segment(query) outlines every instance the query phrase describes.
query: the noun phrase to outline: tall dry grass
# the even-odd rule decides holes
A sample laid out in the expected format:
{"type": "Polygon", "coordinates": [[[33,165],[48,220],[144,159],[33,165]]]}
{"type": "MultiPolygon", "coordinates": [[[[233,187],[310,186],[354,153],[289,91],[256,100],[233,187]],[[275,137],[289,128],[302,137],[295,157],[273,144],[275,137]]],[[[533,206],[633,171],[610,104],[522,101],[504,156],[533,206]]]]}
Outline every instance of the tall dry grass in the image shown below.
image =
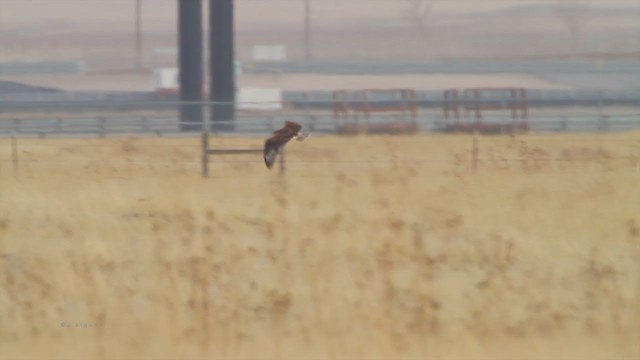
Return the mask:
{"type": "MultiPolygon", "coordinates": [[[[212,179],[200,177],[198,139],[129,138],[111,139],[19,139],[19,173],[13,171],[8,138],[0,141],[0,358],[295,359],[639,359],[640,347],[640,133],[601,135],[533,135],[514,137],[480,137],[478,170],[472,172],[470,136],[367,137],[318,137],[288,146],[288,172],[284,178],[266,170],[260,159],[250,156],[212,158],[212,179]]],[[[261,139],[219,138],[212,142],[223,146],[261,146],[261,139]]]]}

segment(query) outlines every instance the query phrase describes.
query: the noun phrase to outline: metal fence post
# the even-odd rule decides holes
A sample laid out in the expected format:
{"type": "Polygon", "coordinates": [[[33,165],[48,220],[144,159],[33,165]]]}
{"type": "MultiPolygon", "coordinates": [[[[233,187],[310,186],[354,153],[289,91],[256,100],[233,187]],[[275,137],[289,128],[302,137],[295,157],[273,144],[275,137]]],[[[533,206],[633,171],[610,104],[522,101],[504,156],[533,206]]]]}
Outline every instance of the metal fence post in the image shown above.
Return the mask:
{"type": "Polygon", "coordinates": [[[303,94],[304,102],[304,106],[305,118],[308,122],[310,119],[310,109],[309,96],[308,92],[305,91],[303,94]]]}
{"type": "Polygon", "coordinates": [[[598,132],[608,132],[609,128],[609,116],[607,115],[602,115],[602,114],[598,116],[598,132]]]}
{"type": "Polygon", "coordinates": [[[149,131],[149,118],[146,116],[142,116],[142,126],[143,132],[148,133],[149,131]]]}
{"type": "Polygon", "coordinates": [[[205,129],[202,133],[201,139],[202,149],[202,175],[204,178],[208,178],[209,174],[208,153],[208,147],[209,149],[208,141],[209,135],[207,129],[205,129]]]}
{"type": "Polygon", "coordinates": [[[477,172],[478,164],[478,155],[479,151],[478,140],[478,131],[474,130],[472,139],[471,160],[471,164],[472,172],[477,172]]]}
{"type": "Polygon", "coordinates": [[[14,176],[18,176],[19,167],[18,148],[17,138],[15,135],[15,131],[12,130],[11,135],[12,160],[14,175],[14,176]]]}
{"type": "Polygon", "coordinates": [[[106,135],[106,120],[104,117],[100,117],[99,120],[99,136],[104,138],[106,135]]]}

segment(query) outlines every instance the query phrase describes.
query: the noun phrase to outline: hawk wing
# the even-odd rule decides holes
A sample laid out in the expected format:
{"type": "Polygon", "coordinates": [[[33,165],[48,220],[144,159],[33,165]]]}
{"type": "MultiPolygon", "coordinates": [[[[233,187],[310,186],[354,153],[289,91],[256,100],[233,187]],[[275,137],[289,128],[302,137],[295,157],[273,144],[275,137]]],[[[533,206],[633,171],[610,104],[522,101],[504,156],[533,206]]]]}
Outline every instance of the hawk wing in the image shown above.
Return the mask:
{"type": "Polygon", "coordinates": [[[288,137],[280,135],[274,135],[265,141],[263,153],[266,166],[270,169],[273,165],[277,156],[281,149],[292,137],[288,137]]]}
{"type": "Polygon", "coordinates": [[[309,135],[301,133],[302,127],[300,124],[290,121],[285,121],[285,127],[274,132],[272,137],[266,140],[265,143],[263,153],[266,166],[270,169],[273,165],[277,156],[284,145],[295,137],[301,141],[309,135]]]}
{"type": "Polygon", "coordinates": [[[302,128],[302,126],[294,122],[289,121],[285,121],[285,126],[282,128],[278,130],[273,133],[275,135],[281,136],[285,136],[291,138],[297,136],[300,132],[302,128]]]}

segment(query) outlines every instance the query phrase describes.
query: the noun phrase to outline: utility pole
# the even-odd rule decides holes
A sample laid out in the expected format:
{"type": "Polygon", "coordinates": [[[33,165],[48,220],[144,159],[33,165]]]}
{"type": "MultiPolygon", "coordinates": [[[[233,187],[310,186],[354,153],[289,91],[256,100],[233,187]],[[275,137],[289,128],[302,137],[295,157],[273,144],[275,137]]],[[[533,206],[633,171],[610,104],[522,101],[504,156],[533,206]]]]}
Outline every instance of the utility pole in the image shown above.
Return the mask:
{"type": "Polygon", "coordinates": [[[136,70],[140,70],[142,67],[142,35],[141,12],[141,0],[135,0],[135,51],[136,61],[135,66],[136,70]]]}
{"type": "Polygon", "coordinates": [[[305,13],[304,20],[305,18],[304,29],[304,39],[305,57],[305,61],[310,61],[312,57],[311,52],[311,23],[310,4],[310,0],[305,0],[305,13]]]}
{"type": "Polygon", "coordinates": [[[212,103],[211,118],[214,130],[233,130],[235,117],[235,80],[234,57],[234,34],[233,30],[234,7],[233,0],[210,0],[209,7],[209,28],[210,34],[209,39],[210,43],[209,47],[210,55],[209,60],[210,64],[210,99],[212,103]]]}
{"type": "Polygon", "coordinates": [[[564,0],[562,1],[558,0],[555,9],[557,15],[567,28],[571,38],[571,52],[576,53],[578,49],[578,38],[579,34],[583,29],[590,17],[590,13],[591,9],[589,0],[564,0]]]}
{"type": "Polygon", "coordinates": [[[203,70],[202,55],[202,4],[201,0],[178,0],[179,61],[179,77],[180,99],[181,103],[180,108],[180,127],[182,131],[199,130],[202,128],[202,122],[203,118],[202,109],[203,70]]]}

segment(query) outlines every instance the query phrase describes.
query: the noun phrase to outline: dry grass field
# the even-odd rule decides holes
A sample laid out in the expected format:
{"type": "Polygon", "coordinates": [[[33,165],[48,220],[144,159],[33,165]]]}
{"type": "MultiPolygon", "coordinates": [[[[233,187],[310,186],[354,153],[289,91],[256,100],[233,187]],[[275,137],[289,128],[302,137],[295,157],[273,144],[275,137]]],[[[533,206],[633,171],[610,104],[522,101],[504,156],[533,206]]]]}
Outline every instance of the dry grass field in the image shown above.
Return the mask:
{"type": "MultiPolygon", "coordinates": [[[[199,174],[199,141],[193,138],[18,139],[18,173],[12,166],[10,140],[0,137],[0,359],[478,359],[568,359],[637,360],[640,353],[640,133],[621,134],[543,135],[480,137],[477,170],[471,169],[471,136],[436,135],[398,136],[315,137],[288,145],[286,177],[265,169],[261,159],[248,155],[212,158],[212,178],[202,179],[199,174]]],[[[262,146],[259,138],[214,138],[220,146],[262,146]]]]}

